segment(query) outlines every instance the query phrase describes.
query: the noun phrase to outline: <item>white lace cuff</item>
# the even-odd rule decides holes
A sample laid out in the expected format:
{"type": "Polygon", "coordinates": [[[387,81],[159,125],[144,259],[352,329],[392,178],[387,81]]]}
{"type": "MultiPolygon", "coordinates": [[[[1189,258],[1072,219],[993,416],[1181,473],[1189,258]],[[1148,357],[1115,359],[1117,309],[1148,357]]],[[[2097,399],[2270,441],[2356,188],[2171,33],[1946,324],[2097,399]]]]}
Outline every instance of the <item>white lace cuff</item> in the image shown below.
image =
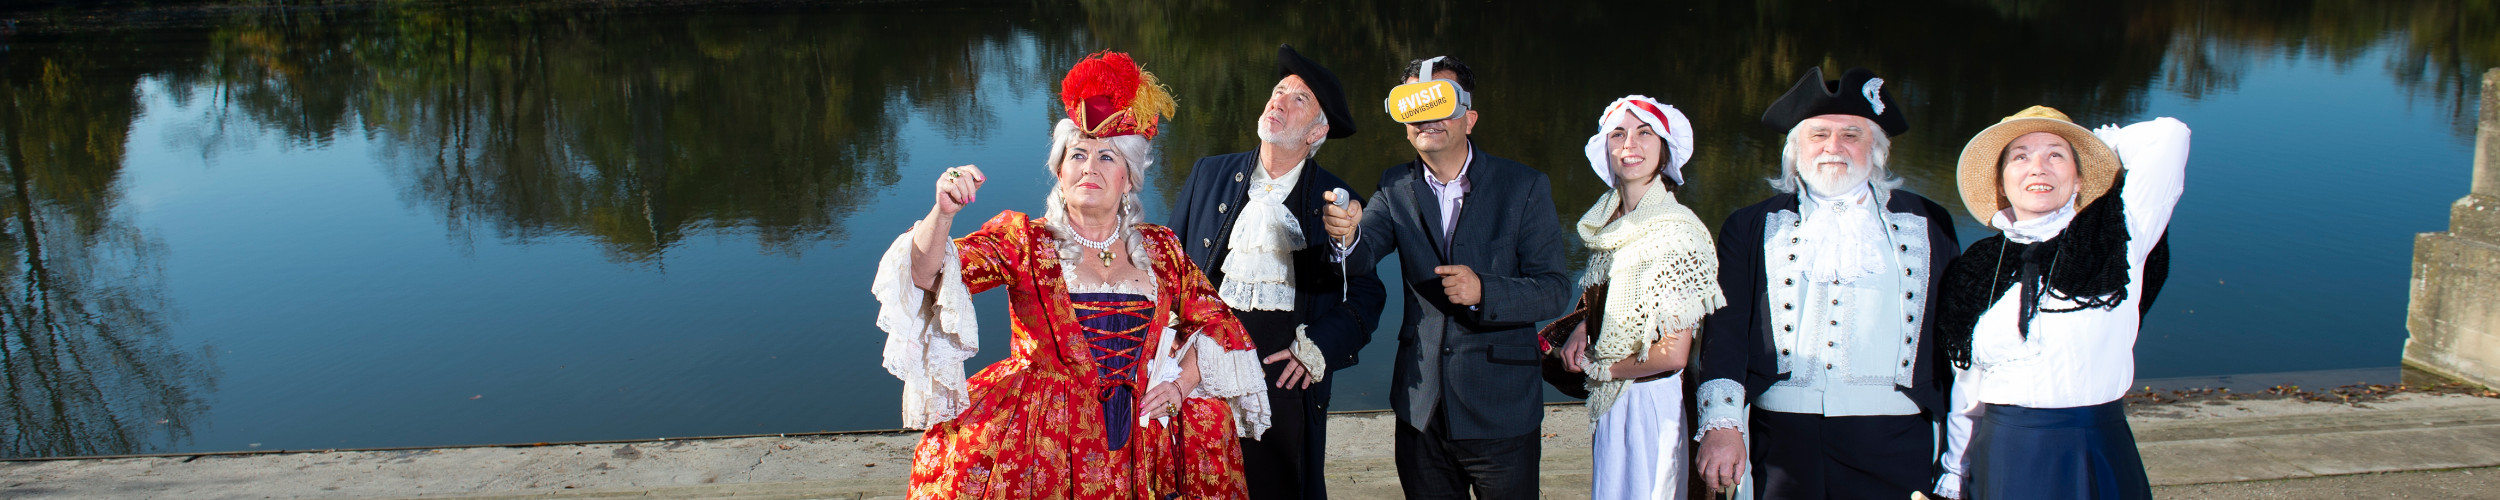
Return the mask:
{"type": "MultiPolygon", "coordinates": [[[[1224,399],[1232,409],[1235,427],[1240,433],[1239,437],[1256,438],[1272,425],[1273,411],[1265,394],[1266,386],[1263,370],[1259,364],[1255,350],[1228,350],[1208,336],[1193,335],[1191,345],[1196,350],[1200,381],[1189,397],[1224,399]]],[[[1176,333],[1166,328],[1167,338],[1176,333]]]]}
{"type": "Polygon", "coordinates": [[[1957,499],[1965,498],[1961,491],[1963,479],[1959,474],[1952,472],[1943,472],[1938,479],[1932,490],[1940,495],[1950,498],[1957,499]]]}
{"type": "Polygon", "coordinates": [[[943,269],[936,279],[937,291],[920,290],[912,278],[913,235],[908,232],[897,238],[882,258],[870,290],[880,304],[875,326],[887,333],[881,366],[905,383],[902,398],[902,418],[905,428],[922,429],[954,419],[969,402],[964,363],[978,351],[978,326],[968,289],[963,283],[961,261],[951,240],[946,246],[943,269]]]}
{"type": "Polygon", "coordinates": [[[1296,340],[1290,349],[1295,359],[1304,367],[1313,383],[1323,381],[1327,373],[1326,362],[1321,351],[1307,336],[1307,325],[1297,325],[1296,340]]]}
{"type": "Polygon", "coordinates": [[[1719,429],[1738,429],[1740,433],[1744,432],[1744,409],[1747,403],[1744,386],[1737,381],[1722,378],[1707,381],[1700,386],[1696,395],[1701,424],[1694,438],[1697,442],[1708,431],[1719,429]]]}

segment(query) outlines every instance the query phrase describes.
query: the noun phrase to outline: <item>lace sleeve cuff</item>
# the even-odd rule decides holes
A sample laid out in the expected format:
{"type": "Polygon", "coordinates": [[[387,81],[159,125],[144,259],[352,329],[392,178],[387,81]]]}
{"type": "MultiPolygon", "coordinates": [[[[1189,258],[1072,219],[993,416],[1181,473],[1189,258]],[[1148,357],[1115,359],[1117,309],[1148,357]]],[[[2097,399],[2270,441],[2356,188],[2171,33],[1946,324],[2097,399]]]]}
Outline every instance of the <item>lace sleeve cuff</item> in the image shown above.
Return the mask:
{"type": "Polygon", "coordinates": [[[1712,379],[1699,386],[1696,396],[1701,422],[1694,438],[1697,442],[1708,431],[1719,429],[1738,429],[1740,433],[1744,431],[1744,409],[1747,403],[1743,385],[1731,379],[1712,379]]]}
{"type": "Polygon", "coordinates": [[[1940,475],[1932,491],[1945,497],[1957,499],[1965,498],[1961,491],[1963,480],[1959,474],[1952,472],[1945,472],[1940,475]]]}
{"type": "Polygon", "coordinates": [[[1295,359],[1303,365],[1313,383],[1322,382],[1327,374],[1326,361],[1318,347],[1307,336],[1307,325],[1298,325],[1296,332],[1296,340],[1290,349],[1295,359]]]}
{"type": "Polygon", "coordinates": [[[963,284],[961,262],[952,241],[946,247],[945,263],[934,292],[918,288],[911,275],[912,235],[908,232],[897,238],[881,259],[871,290],[880,305],[875,324],[886,333],[882,367],[905,383],[902,406],[903,426],[920,430],[955,418],[969,402],[964,364],[978,351],[978,325],[967,287],[963,284]]]}
{"type": "Polygon", "coordinates": [[[1263,369],[1259,365],[1255,350],[1229,350],[1212,338],[1201,335],[1191,335],[1191,347],[1196,349],[1200,381],[1189,397],[1224,399],[1233,411],[1235,427],[1241,433],[1239,437],[1258,438],[1272,423],[1273,411],[1265,394],[1266,386],[1263,369]]]}

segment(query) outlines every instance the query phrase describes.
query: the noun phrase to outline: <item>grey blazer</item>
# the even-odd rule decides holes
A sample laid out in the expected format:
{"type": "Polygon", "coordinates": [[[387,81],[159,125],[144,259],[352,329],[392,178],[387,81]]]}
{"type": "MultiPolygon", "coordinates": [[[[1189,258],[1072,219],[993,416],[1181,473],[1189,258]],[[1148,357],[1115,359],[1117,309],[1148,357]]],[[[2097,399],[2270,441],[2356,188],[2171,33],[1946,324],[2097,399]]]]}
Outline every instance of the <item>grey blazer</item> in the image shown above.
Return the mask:
{"type": "Polygon", "coordinates": [[[1450,240],[1443,242],[1440,205],[1423,177],[1429,169],[1419,160],[1388,168],[1365,209],[1357,245],[1347,257],[1348,274],[1370,274],[1389,252],[1399,252],[1405,303],[1390,397],[1399,420],[1419,430],[1446,423],[1451,439],[1509,438],[1537,432],[1542,419],[1540,353],[1535,333],[1538,322],[1561,316],[1572,298],[1562,235],[1546,175],[1523,164],[1474,151],[1465,177],[1470,184],[1450,240]],[[1435,266],[1468,265],[1482,280],[1483,298],[1477,307],[1457,306],[1447,301],[1435,266]]]}

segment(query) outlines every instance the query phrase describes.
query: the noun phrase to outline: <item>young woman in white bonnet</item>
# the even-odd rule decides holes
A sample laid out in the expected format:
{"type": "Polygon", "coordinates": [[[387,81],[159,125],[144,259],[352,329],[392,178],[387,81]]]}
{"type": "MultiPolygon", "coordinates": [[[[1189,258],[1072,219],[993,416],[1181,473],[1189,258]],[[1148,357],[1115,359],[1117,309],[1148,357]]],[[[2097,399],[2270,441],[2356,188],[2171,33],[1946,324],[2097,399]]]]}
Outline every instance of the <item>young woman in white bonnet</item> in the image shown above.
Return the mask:
{"type": "Polygon", "coordinates": [[[1971,214],[2004,233],[1977,241],[1949,265],[1940,285],[1937,319],[1944,356],[1956,369],[1937,493],[1955,499],[2144,499],[2152,497],[2121,400],[2134,381],[2133,349],[2146,305],[2158,291],[2168,260],[2160,244],[2182,191],[2191,132],[2171,117],[2089,132],[2055,109],[2036,105],[1980,132],[1961,153],[1959,187],[1971,214]]]}
{"type": "Polygon", "coordinates": [[[1609,188],[1574,226],[1591,253],[1581,284],[1584,290],[1580,308],[1548,331],[1570,330],[1552,351],[1567,371],[1585,374],[1588,405],[1594,423],[1592,498],[1686,499],[1688,460],[1687,390],[1681,372],[1689,360],[1696,328],[1702,317],[1725,303],[1716,275],[1719,266],[1709,231],[1695,214],[1676,200],[1675,190],[1685,182],[1680,169],[1694,154],[1692,124],[1679,110],[1644,96],[1632,95],[1605,106],[1597,131],[1584,148],[1592,167],[1609,188]]]}

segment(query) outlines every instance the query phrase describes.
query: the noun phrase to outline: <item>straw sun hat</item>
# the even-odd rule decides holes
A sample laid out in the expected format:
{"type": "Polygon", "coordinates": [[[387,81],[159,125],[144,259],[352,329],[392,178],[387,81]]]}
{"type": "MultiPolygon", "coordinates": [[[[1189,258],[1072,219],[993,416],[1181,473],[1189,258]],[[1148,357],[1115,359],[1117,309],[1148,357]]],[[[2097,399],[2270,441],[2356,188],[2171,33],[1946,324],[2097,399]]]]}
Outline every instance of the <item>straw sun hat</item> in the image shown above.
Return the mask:
{"type": "Polygon", "coordinates": [[[2075,210],[2080,211],[2111,190],[2121,167],[2119,159],[2109,147],[2090,131],[2074,123],[2063,112],[2044,106],[2032,106],[1983,130],[1966,145],[1959,159],[1959,189],[1966,207],[1974,218],[1993,227],[1993,215],[2009,207],[2001,189],[1999,161],[2009,143],[2024,135],[2036,132],[2049,132],[2064,138],[2075,152],[2080,191],[2075,210]]]}

